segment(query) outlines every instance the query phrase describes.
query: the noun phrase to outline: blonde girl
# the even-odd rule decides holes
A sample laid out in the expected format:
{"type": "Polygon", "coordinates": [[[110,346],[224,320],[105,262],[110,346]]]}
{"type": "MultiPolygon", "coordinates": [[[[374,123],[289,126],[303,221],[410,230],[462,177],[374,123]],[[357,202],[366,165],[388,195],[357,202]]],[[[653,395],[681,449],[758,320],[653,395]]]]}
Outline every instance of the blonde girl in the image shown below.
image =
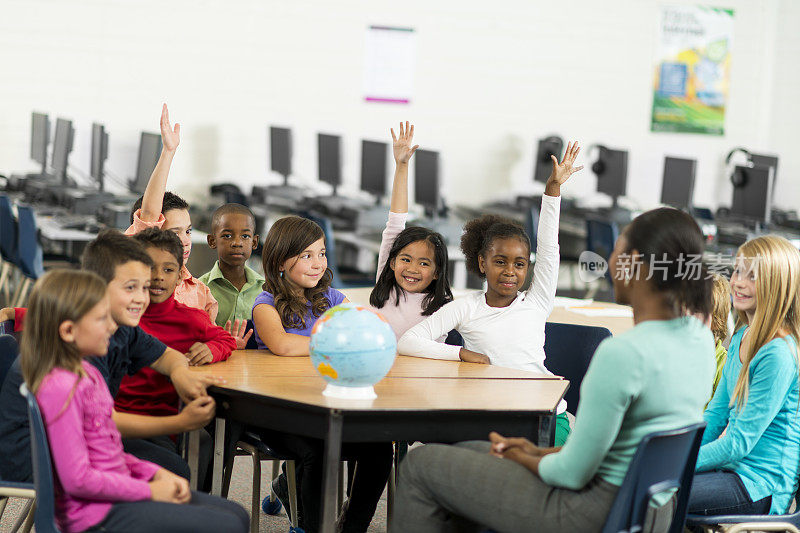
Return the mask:
{"type": "Polygon", "coordinates": [[[800,334],[799,306],[800,276],[800,253],[785,238],[769,235],[750,240],[740,247],[731,281],[733,304],[737,317],[736,326],[720,381],[704,416],[707,424],[697,462],[697,471],[690,496],[689,512],[701,514],[779,514],[787,511],[796,488],[800,450],[800,414],[798,410],[798,355],[797,340],[800,334]]]}
{"type": "Polygon", "coordinates": [[[105,356],[111,335],[116,327],[110,315],[105,282],[94,273],[71,270],[54,270],[43,276],[33,289],[20,349],[22,371],[29,389],[35,394],[45,424],[53,462],[57,520],[60,530],[69,533],[89,530],[145,532],[155,528],[161,531],[248,531],[249,516],[238,504],[189,490],[187,481],[156,465],[123,452],[121,438],[112,418],[113,400],[101,374],[85,358],[105,356]]]}

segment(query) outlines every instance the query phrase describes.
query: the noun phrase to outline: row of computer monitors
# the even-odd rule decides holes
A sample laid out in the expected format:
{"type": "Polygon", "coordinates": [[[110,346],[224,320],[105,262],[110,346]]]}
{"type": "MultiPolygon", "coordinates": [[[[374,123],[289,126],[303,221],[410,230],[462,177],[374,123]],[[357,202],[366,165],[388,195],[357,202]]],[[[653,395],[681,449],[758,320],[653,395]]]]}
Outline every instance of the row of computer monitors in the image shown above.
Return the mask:
{"type": "MultiPolygon", "coordinates": [[[[738,174],[731,207],[732,214],[755,220],[768,220],[771,204],[777,158],[761,161],[765,156],[748,154],[752,167],[736,167],[734,172],[738,174]]],[[[664,166],[660,203],[683,208],[691,207],[695,178],[696,160],[666,156],[664,166]]],[[[599,146],[591,168],[598,178],[597,190],[615,199],[626,194],[628,152],[599,146]]],[[[360,186],[362,190],[379,198],[387,194],[387,160],[390,147],[386,142],[362,140],[361,175],[360,186]]],[[[439,152],[419,149],[415,155],[415,202],[423,206],[436,209],[440,206],[439,165],[439,152]]],[[[319,179],[331,185],[335,191],[342,181],[341,136],[318,133],[318,169],[319,179]]],[[[129,185],[133,192],[142,193],[156,164],[162,148],[160,134],[142,132],[139,146],[136,175],[129,185]]],[[[50,166],[52,175],[58,180],[66,181],[69,155],[72,149],[74,131],[71,120],[57,118],[50,166]]],[[[271,169],[286,179],[292,174],[292,134],[290,128],[270,126],[269,133],[271,169]]],[[[558,159],[563,155],[564,143],[560,137],[550,136],[539,141],[534,164],[534,181],[546,182],[552,167],[550,156],[555,155],[558,159]]],[[[33,112],[32,117],[31,158],[46,170],[50,130],[50,123],[47,114],[33,112]]],[[[92,129],[90,176],[103,188],[104,165],[108,152],[108,136],[102,124],[94,123],[92,129]]]]}

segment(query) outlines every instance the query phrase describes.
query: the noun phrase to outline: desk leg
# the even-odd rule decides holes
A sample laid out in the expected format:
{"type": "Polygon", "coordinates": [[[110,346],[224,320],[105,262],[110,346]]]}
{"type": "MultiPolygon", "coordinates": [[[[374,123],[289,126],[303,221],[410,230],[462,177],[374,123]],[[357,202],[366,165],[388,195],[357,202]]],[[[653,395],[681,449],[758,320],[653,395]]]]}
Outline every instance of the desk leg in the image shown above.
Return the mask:
{"type": "Polygon", "coordinates": [[[338,510],[336,506],[337,496],[337,482],[340,465],[342,430],[342,416],[340,410],[331,410],[328,419],[329,423],[327,437],[325,443],[324,470],[322,500],[321,533],[334,533],[338,510]]]}
{"type": "Polygon", "coordinates": [[[538,444],[539,447],[550,447],[554,446],[555,432],[555,415],[539,416],[538,444]]]}
{"type": "Polygon", "coordinates": [[[225,424],[226,422],[224,418],[216,418],[215,432],[215,436],[214,440],[215,444],[214,454],[212,464],[212,495],[220,496],[222,492],[222,485],[224,462],[225,440],[225,424]]]}
{"type": "Polygon", "coordinates": [[[199,430],[195,430],[188,433],[188,457],[187,461],[190,469],[190,485],[193,490],[197,490],[198,485],[199,465],[199,443],[200,441],[199,430]]]}

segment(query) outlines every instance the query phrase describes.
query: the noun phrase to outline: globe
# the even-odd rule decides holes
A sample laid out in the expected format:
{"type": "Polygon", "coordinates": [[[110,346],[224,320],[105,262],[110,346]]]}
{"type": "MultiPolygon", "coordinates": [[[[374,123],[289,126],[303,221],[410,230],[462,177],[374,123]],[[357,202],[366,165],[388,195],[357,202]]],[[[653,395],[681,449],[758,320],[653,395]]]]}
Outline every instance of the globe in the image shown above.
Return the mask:
{"type": "Polygon", "coordinates": [[[368,399],[377,397],[372,386],[384,377],[393,365],[396,353],[396,339],[393,331],[387,321],[380,315],[361,305],[353,303],[344,303],[328,309],[317,321],[312,329],[310,340],[310,358],[313,365],[328,384],[323,394],[327,396],[360,399],[368,399]]]}

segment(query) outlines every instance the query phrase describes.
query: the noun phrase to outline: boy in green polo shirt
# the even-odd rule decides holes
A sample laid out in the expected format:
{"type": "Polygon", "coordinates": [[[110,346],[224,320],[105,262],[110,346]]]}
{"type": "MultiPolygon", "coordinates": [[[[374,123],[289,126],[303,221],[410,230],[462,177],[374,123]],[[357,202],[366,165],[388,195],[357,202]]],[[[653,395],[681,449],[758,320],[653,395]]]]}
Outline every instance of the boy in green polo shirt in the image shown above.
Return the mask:
{"type": "Polygon", "coordinates": [[[264,277],[245,264],[259,244],[259,237],[255,232],[255,218],[251,210],[243,205],[229,202],[216,209],[212,217],[211,232],[206,239],[210,248],[218,250],[218,260],[210,271],[198,278],[209,288],[219,305],[216,323],[232,333],[237,339],[237,348],[243,348],[251,334],[252,330],[243,336],[245,321],[252,318],[252,309],[255,299],[263,290],[264,277]]]}

